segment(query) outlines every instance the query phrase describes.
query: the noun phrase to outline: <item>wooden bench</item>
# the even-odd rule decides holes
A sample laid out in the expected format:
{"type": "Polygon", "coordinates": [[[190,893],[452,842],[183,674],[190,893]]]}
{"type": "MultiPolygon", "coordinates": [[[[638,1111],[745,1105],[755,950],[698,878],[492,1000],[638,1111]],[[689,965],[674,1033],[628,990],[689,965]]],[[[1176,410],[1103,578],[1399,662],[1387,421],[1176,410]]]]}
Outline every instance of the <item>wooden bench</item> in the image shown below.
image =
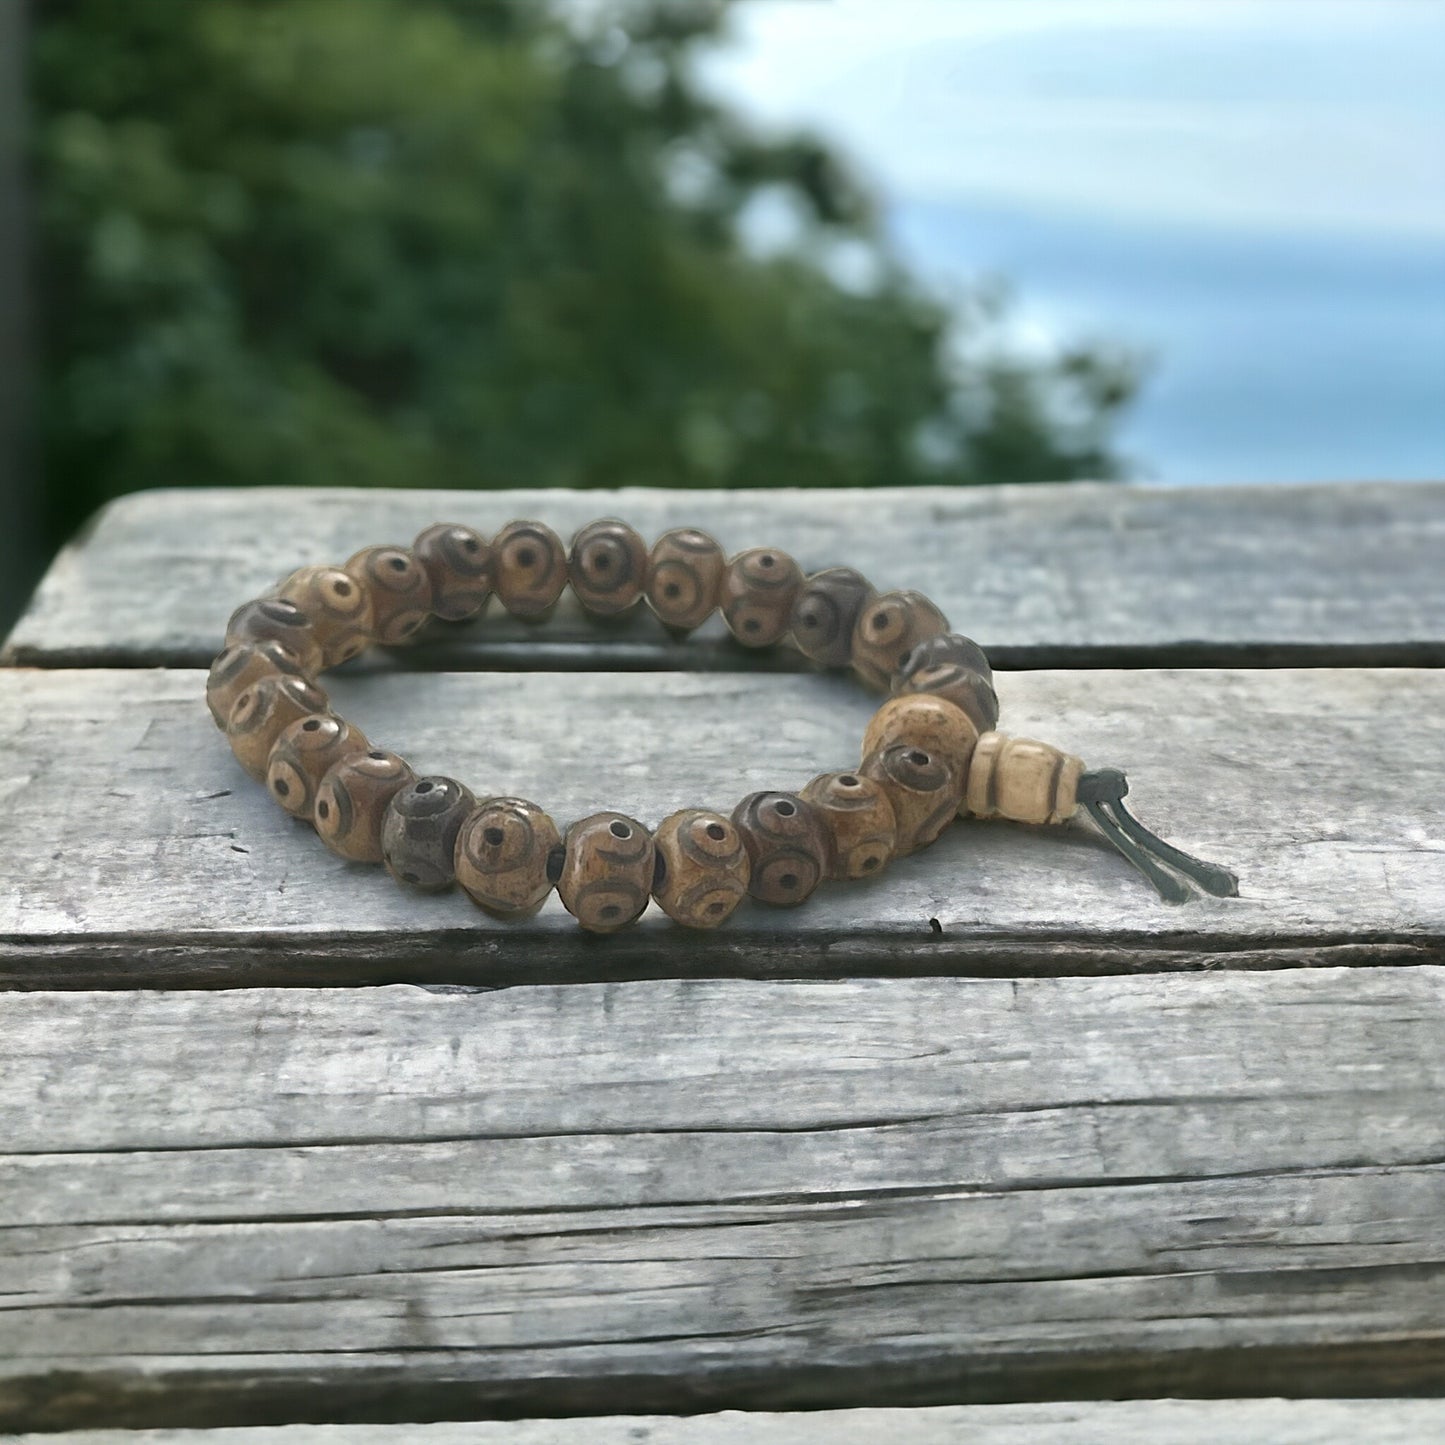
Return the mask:
{"type": "MultiPolygon", "coordinates": [[[[822,494],[297,492],[142,494],[113,505],[58,559],[8,642],[0,675],[0,1042],[0,1431],[133,1427],[280,1427],[245,1439],[309,1440],[304,1422],[463,1421],[576,1414],[575,1424],[356,1426],[335,1442],[875,1441],[1445,1439],[1445,1311],[1445,484],[1184,491],[1092,486],[822,494]],[[554,901],[525,925],[496,923],[459,896],[423,899],[333,857],[240,772],[205,712],[202,675],[231,608],[290,570],[453,518],[492,532],[511,516],[541,516],[561,532],[610,512],[650,534],[691,522],[736,548],[772,541],[812,568],[846,561],[883,586],[919,586],[1005,667],[1001,726],[1128,769],[1139,816],[1180,845],[1238,870],[1241,897],[1166,906],[1091,832],[970,823],[868,884],[826,888],[796,911],[745,907],[717,934],[682,933],[654,913],[622,936],[584,936],[554,901]],[[679,1424],[649,1417],[740,1410],[679,1424]]],[[[679,645],[645,616],[603,627],[564,607],[541,629],[494,615],[327,682],[342,712],[422,767],[540,800],[561,820],[612,805],[648,820],[850,764],[873,703],[849,681],[742,652],[713,627],[679,645]]]]}

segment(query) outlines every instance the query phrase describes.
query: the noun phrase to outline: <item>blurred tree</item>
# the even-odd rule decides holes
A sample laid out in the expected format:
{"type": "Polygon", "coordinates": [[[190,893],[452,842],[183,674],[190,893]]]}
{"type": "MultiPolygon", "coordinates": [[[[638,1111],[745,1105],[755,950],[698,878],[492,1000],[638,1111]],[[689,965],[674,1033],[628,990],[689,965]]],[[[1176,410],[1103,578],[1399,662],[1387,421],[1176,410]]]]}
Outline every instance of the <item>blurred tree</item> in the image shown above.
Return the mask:
{"type": "Polygon", "coordinates": [[[40,434],[52,531],[66,530],[108,496],[147,485],[243,484],[799,486],[1052,479],[1115,473],[1107,435],[1135,380],[1128,360],[1088,350],[1021,367],[987,345],[988,307],[951,315],[891,260],[866,197],[827,147],[805,135],[763,142],[695,84],[690,58],[726,21],[720,4],[655,0],[564,6],[529,0],[133,0],[47,0],[36,8],[32,54],[41,322],[40,434]],[[788,239],[761,249],[759,217],[788,239]]]}

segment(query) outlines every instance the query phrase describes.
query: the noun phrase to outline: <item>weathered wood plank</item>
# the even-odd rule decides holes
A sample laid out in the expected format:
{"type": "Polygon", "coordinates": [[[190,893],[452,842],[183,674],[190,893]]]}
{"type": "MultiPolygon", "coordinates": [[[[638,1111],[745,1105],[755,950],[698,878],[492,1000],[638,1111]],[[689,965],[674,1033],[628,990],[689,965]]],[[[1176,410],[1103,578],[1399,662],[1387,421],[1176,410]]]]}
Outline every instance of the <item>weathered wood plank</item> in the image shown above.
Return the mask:
{"type": "Polygon", "coordinates": [[[1113,979],[639,983],[436,994],[414,989],[16,995],[7,1003],[7,1069],[0,1087],[0,1428],[386,1418],[505,1412],[957,1402],[1102,1394],[1445,1390],[1445,969],[1419,969],[1113,979]]]}
{"type": "MultiPolygon", "coordinates": [[[[583,936],[555,900],[523,925],[495,922],[459,895],[431,898],[404,891],[379,870],[341,863],[242,774],[205,714],[198,672],[0,671],[0,792],[8,824],[0,858],[0,981],[18,986],[367,981],[501,982],[689,974],[1036,972],[1438,960],[1445,955],[1445,819],[1439,809],[1445,742],[1445,673],[1390,671],[1011,674],[999,680],[1007,725],[1129,770],[1140,815],[1187,849],[1237,868],[1242,897],[1165,906],[1086,825],[1042,831],[998,823],[961,824],[925,853],[896,863],[876,883],[827,886],[797,910],[748,906],[712,935],[680,931],[654,910],[639,927],[609,938],[583,936]]],[[[611,805],[652,822],[686,803],[724,807],[755,787],[798,787],[817,770],[852,765],[871,703],[848,684],[829,678],[527,675],[452,674],[339,681],[333,699],[370,734],[428,770],[455,773],[477,789],[536,797],[562,821],[611,805]]]]}
{"type": "MultiPolygon", "coordinates": [[[[139,494],[115,503],[56,564],[9,643],[8,661],[46,665],[202,665],[214,652],[228,612],[300,562],[340,560],[370,541],[406,540],[440,517],[491,531],[515,516],[540,516],[564,534],[598,514],[620,514],[650,537],[674,525],[700,525],[733,550],[768,542],[791,552],[809,569],[841,563],[857,566],[882,587],[913,586],[933,595],[959,629],[977,638],[1001,666],[1375,664],[1440,664],[1445,652],[1445,484],[1169,489],[1079,484],[1075,486],[766,493],[619,491],[481,493],[278,489],[139,494]]],[[[421,659],[429,665],[758,670],[760,659],[727,643],[718,620],[686,644],[673,643],[646,614],[603,629],[565,608],[541,629],[494,614],[480,624],[444,629],[421,659]]],[[[791,653],[772,665],[797,666],[791,653]]]]}

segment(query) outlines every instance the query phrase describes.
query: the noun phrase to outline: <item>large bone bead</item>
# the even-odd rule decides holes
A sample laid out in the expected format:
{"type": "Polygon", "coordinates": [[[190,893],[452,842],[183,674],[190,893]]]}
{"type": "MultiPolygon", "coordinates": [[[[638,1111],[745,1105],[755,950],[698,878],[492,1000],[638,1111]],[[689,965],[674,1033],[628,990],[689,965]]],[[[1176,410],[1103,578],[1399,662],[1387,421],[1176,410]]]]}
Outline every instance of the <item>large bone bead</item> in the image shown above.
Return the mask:
{"type": "Polygon", "coordinates": [[[373,608],[373,634],[376,640],[388,646],[399,645],[413,639],[430,615],[432,591],[431,581],[420,563],[408,549],[390,545],[379,545],[362,549],[347,561],[343,570],[369,591],[373,608]]]}
{"type": "Polygon", "coordinates": [[[865,731],[861,754],[865,758],[890,743],[903,742],[930,752],[942,760],[962,778],[978,740],[978,733],[973,722],[963,710],[943,698],[924,693],[896,696],[886,701],[878,708],[865,731]]]}
{"type": "Polygon", "coordinates": [[[382,827],[391,798],[415,778],[412,769],[398,755],[378,748],[344,757],[332,765],[319,782],[312,816],[318,834],[332,851],[351,861],[377,864],[382,861],[382,827]]]}
{"type": "Polygon", "coordinates": [[[455,850],[456,880],[474,901],[489,912],[502,917],[516,917],[535,911],[550,893],[557,876],[554,853],[562,844],[559,832],[551,817],[536,804],[519,798],[495,797],[482,800],[458,833],[455,850]]]}
{"type": "Polygon", "coordinates": [[[568,578],[574,594],[589,612],[600,615],[614,615],[626,611],[641,599],[648,580],[648,549],[642,537],[631,526],[611,518],[591,522],[577,532],[572,541],[568,562],[568,578]]]}
{"type": "Polygon", "coordinates": [[[916,591],[904,590],[878,595],[860,612],[853,638],[852,665],[861,679],[876,690],[887,691],[892,677],[904,666],[911,651],[923,640],[948,630],[948,620],[929,599],[916,591]]]}
{"type": "Polygon", "coordinates": [[[796,561],[785,553],[773,548],[754,548],[740,553],[729,562],[722,581],[721,602],[724,617],[735,638],[746,646],[760,647],[776,643],[788,632],[794,604],[803,582],[803,575],[796,561]]]}
{"type": "Polygon", "coordinates": [[[448,887],[455,879],[455,845],[459,831],[476,804],[472,792],[459,782],[446,776],[432,775],[414,779],[391,796],[382,825],[382,861],[396,880],[425,891],[437,891],[448,887]]]}
{"type": "Polygon", "coordinates": [[[218,727],[225,730],[235,699],[252,684],[266,677],[287,675],[305,677],[300,658],[282,643],[273,638],[249,643],[239,642],[226,647],[213,661],[208,676],[206,691],[207,704],[218,727]]]}
{"type": "Polygon", "coordinates": [[[312,678],[323,669],[323,649],[309,616],[293,602],[277,597],[266,597],[243,604],[229,618],[225,634],[226,646],[272,640],[279,642],[298,659],[304,674],[312,678]]]}
{"type": "Polygon", "coordinates": [[[227,738],[237,760],[249,775],[259,782],[265,780],[270,752],[282,732],[293,722],[309,715],[328,711],[328,699],[323,690],[314,683],[301,676],[278,675],[263,678],[247,687],[236,699],[227,722],[227,738]]]}
{"type": "Polygon", "coordinates": [[[756,900],[776,906],[793,906],[804,901],[828,872],[831,859],[831,841],[828,828],[814,807],[797,794],[765,790],[748,796],[736,806],[731,817],[743,838],[750,862],[749,892],[756,900]]]}
{"type": "Polygon", "coordinates": [[[277,802],[291,815],[311,821],[321,779],[333,764],[350,755],[367,751],[370,745],[366,737],[343,719],[331,714],[312,714],[289,724],[278,737],[269,754],[266,779],[268,789],[277,802]]]}
{"type": "Polygon", "coordinates": [[[715,928],[729,917],[747,893],[751,867],[741,834],[731,821],[721,815],[700,809],[683,809],[668,816],[654,832],[655,860],[652,894],[665,913],[677,923],[699,929],[715,928]]]}
{"type": "Polygon", "coordinates": [[[893,679],[892,688],[895,695],[925,693],[944,698],[967,713],[980,734],[993,730],[998,718],[998,701],[992,682],[992,669],[982,649],[973,640],[956,633],[943,633],[920,642],[909,654],[900,671],[893,679]]]}
{"type": "Polygon", "coordinates": [[[412,554],[427,575],[431,588],[430,611],[447,621],[460,621],[474,616],[482,610],[492,589],[494,558],[492,547],[479,533],[463,525],[441,523],[423,530],[412,543],[412,554]]]}
{"type": "Polygon", "coordinates": [[[494,564],[494,590],[510,614],[526,618],[543,617],[556,603],[568,580],[566,548],[555,532],[540,521],[516,520],[504,527],[493,540],[494,564]]]}
{"type": "Polygon", "coordinates": [[[859,879],[875,875],[896,852],[897,832],[892,806],[881,784],[854,771],[818,775],[804,788],[802,796],[816,809],[829,831],[832,842],[829,877],[836,879],[859,879]]]}
{"type": "Polygon", "coordinates": [[[1074,814],[1077,807],[1077,786],[1085,768],[1082,760],[1046,743],[989,732],[980,738],[969,768],[966,793],[959,813],[982,817],[1000,816],[1022,822],[1036,824],[1059,824],[1074,814]]]}
{"type": "Polygon", "coordinates": [[[727,566],[722,547],[712,538],[699,530],[686,528],[668,531],[658,538],[650,553],[646,598],[651,611],[669,628],[682,631],[692,630],[705,622],[719,604],[723,575],[727,566]]]}
{"type": "Polygon", "coordinates": [[[901,858],[933,842],[955,816],[964,790],[964,775],[933,754],[909,743],[895,742],[882,747],[865,758],[859,771],[881,785],[892,807],[896,826],[896,854],[901,858]]]}
{"type": "Polygon", "coordinates": [[[360,654],[370,645],[373,625],[373,608],[370,592],[343,569],[318,565],[304,567],[291,574],[278,588],[276,595],[295,604],[305,613],[322,648],[324,666],[331,667],[360,654]]]}
{"type": "Polygon", "coordinates": [[[562,903],[585,930],[602,933],[614,932],[639,918],[649,900],[654,870],[654,845],[650,831],[636,820],[616,812],[599,812],[569,826],[565,841],[565,855],[556,888],[562,903]]]}
{"type": "Polygon", "coordinates": [[[823,667],[844,667],[851,661],[854,633],[861,610],[875,596],[874,589],[862,574],[849,567],[833,567],[808,576],[797,596],[791,621],[793,641],[802,653],[823,667]]]}

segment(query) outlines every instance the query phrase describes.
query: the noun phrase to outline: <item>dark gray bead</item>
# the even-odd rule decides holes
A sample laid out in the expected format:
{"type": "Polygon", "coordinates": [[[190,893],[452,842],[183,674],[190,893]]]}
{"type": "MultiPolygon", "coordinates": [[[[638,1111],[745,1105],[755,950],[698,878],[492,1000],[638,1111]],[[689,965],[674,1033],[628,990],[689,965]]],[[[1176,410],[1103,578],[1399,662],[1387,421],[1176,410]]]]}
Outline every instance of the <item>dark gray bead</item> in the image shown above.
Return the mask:
{"type": "Polygon", "coordinates": [[[398,881],[430,892],[448,887],[455,879],[455,845],[459,830],[476,805],[474,796],[464,785],[448,777],[433,775],[415,779],[391,798],[381,830],[383,864],[398,881]]]}

